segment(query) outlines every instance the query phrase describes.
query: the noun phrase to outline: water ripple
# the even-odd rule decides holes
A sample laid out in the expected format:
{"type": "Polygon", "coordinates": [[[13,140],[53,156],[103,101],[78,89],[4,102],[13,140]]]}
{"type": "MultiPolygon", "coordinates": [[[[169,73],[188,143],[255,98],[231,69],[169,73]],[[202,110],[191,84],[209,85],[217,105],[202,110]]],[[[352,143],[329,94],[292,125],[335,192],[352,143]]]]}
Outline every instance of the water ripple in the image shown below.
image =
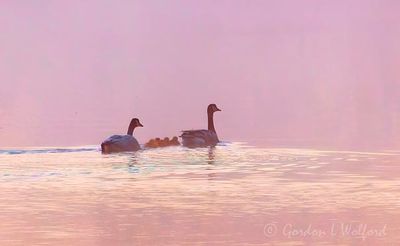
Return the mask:
{"type": "MultiPolygon", "coordinates": [[[[323,228],[330,220],[349,222],[360,221],[366,223],[387,223],[393,233],[399,227],[400,215],[400,203],[398,199],[400,192],[400,153],[395,151],[373,152],[326,151],[306,149],[258,148],[241,143],[224,143],[213,148],[188,149],[183,147],[173,147],[144,150],[133,153],[102,155],[96,145],[74,148],[47,148],[0,150],[0,187],[2,194],[0,205],[0,240],[9,245],[27,244],[62,244],[93,245],[100,241],[124,244],[131,242],[142,244],[189,244],[193,241],[209,244],[226,244],[231,241],[246,244],[264,244],[268,241],[263,232],[265,224],[272,221],[281,225],[287,223],[303,225],[304,221],[323,228]],[[25,236],[20,240],[16,240],[22,232],[25,236]]],[[[362,240],[344,238],[325,238],[312,241],[317,245],[333,245],[340,243],[363,244],[362,240]]],[[[302,244],[311,238],[288,239],[279,234],[274,240],[276,244],[302,244]]],[[[400,239],[395,232],[387,237],[376,239],[379,245],[400,239]]]]}

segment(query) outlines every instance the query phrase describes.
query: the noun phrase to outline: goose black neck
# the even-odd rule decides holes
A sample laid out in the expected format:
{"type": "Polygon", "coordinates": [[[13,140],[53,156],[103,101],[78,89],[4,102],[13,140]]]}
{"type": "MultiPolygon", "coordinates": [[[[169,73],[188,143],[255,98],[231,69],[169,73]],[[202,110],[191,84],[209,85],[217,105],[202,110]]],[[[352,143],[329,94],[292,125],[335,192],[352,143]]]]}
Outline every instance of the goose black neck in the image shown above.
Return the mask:
{"type": "Polygon", "coordinates": [[[213,112],[209,112],[207,113],[208,115],[208,130],[213,132],[216,133],[215,127],[214,124],[213,117],[214,113],[213,112]]]}
{"type": "Polygon", "coordinates": [[[128,129],[127,134],[127,135],[131,135],[132,137],[133,133],[133,132],[136,126],[135,126],[134,122],[131,122],[128,129]]]}

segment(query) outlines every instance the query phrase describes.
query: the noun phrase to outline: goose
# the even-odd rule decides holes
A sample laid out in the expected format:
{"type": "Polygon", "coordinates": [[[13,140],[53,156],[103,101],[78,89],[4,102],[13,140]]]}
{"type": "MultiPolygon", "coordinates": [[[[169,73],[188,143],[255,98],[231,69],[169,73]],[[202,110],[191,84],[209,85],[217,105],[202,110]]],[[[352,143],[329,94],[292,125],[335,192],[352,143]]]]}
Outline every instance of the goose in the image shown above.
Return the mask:
{"type": "Polygon", "coordinates": [[[214,125],[213,116],[215,112],[220,111],[222,111],[215,105],[217,104],[210,104],[207,109],[208,121],[208,130],[186,130],[182,131],[182,135],[180,136],[182,139],[182,144],[183,146],[191,148],[198,147],[215,146],[219,141],[214,125]]]}
{"type": "Polygon", "coordinates": [[[133,132],[136,127],[143,127],[143,126],[137,118],[133,118],[130,123],[127,133],[127,135],[114,135],[108,138],[102,142],[101,147],[102,153],[124,152],[125,151],[136,151],[141,149],[139,144],[137,140],[132,136],[133,132]]]}
{"type": "Polygon", "coordinates": [[[178,137],[175,136],[171,139],[170,144],[170,145],[175,146],[179,146],[180,144],[179,139],[178,141],[178,137]]]}
{"type": "Polygon", "coordinates": [[[146,148],[156,148],[161,147],[160,144],[161,144],[161,140],[160,138],[156,138],[154,139],[150,139],[145,145],[146,148]]]}
{"type": "Polygon", "coordinates": [[[166,137],[162,140],[159,138],[154,139],[150,139],[145,145],[146,148],[156,148],[161,147],[176,146],[180,145],[179,140],[178,142],[178,137],[174,136],[172,139],[170,139],[167,137],[166,137]]]}
{"type": "Polygon", "coordinates": [[[158,147],[158,144],[155,139],[150,139],[145,145],[146,148],[154,148],[158,147]]]}
{"type": "Polygon", "coordinates": [[[169,146],[169,143],[170,141],[168,137],[165,137],[164,139],[160,141],[160,147],[165,147],[169,146]]]}

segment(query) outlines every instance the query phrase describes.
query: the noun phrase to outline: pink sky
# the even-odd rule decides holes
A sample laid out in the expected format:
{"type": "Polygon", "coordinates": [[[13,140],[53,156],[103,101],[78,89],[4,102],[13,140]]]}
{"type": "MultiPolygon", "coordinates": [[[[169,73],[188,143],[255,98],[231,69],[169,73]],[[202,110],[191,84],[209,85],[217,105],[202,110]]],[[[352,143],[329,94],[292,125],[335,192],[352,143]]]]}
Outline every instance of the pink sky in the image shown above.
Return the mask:
{"type": "Polygon", "coordinates": [[[112,1],[99,0],[81,1],[4,1],[0,2],[0,146],[51,146],[96,144],[112,134],[125,133],[131,117],[139,117],[145,127],[137,130],[135,134],[141,143],[152,137],[177,135],[181,129],[206,128],[205,108],[209,102],[215,103],[224,111],[216,115],[216,128],[222,140],[246,141],[271,146],[349,148],[400,148],[400,0],[279,0],[207,1],[172,0],[112,1]]]}

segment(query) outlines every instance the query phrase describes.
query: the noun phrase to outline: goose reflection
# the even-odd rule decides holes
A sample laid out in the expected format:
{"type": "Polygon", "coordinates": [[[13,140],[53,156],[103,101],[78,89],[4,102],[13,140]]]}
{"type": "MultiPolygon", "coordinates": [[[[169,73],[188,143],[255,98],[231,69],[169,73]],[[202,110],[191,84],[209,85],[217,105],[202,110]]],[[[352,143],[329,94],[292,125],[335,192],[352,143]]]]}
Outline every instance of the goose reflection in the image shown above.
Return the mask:
{"type": "MultiPolygon", "coordinates": [[[[207,161],[209,165],[206,169],[207,171],[215,169],[213,168],[215,165],[215,150],[216,150],[215,146],[212,146],[208,148],[208,157],[207,161]]],[[[209,173],[207,174],[208,178],[206,179],[211,180],[215,180],[217,175],[214,171],[213,173],[209,173]]]]}
{"type": "Polygon", "coordinates": [[[128,160],[128,166],[127,171],[130,173],[139,173],[140,169],[138,166],[138,158],[135,152],[128,160]]]}
{"type": "Polygon", "coordinates": [[[216,147],[212,146],[208,148],[208,161],[207,159],[208,164],[213,165],[215,164],[215,148],[216,147]]]}

